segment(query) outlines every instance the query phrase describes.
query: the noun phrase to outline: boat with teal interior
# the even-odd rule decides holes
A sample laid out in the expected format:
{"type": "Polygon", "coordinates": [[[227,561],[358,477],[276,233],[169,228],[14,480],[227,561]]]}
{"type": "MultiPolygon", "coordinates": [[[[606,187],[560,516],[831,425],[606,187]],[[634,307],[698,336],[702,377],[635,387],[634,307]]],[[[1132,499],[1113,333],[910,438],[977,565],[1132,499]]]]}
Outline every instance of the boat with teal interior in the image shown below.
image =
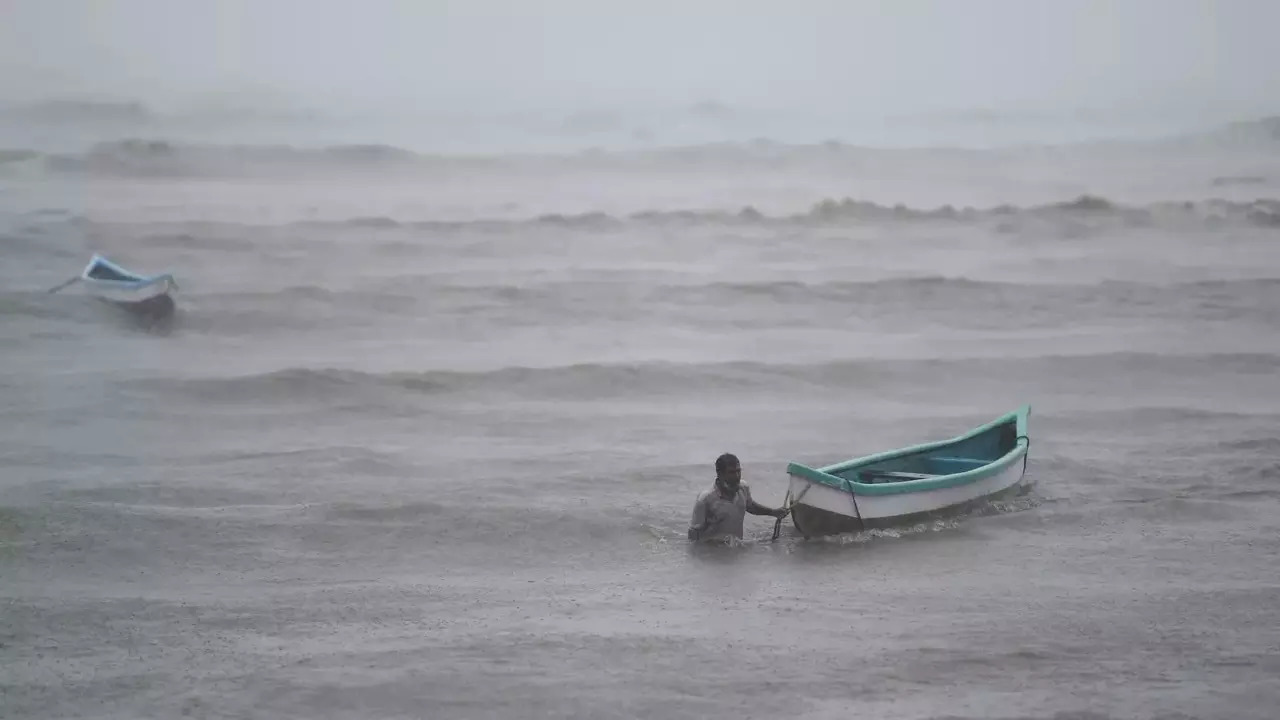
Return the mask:
{"type": "Polygon", "coordinates": [[[78,278],[89,293],[103,300],[120,306],[130,311],[153,317],[167,315],[173,311],[175,304],[172,296],[178,286],[171,274],[142,275],[129,270],[95,253],[78,278]]]}
{"type": "Polygon", "coordinates": [[[786,467],[790,480],[786,501],[795,528],[805,537],[828,535],[911,522],[1025,490],[1030,439],[1028,433],[1029,404],[951,439],[929,442],[870,455],[819,468],[793,462],[786,467]]]}

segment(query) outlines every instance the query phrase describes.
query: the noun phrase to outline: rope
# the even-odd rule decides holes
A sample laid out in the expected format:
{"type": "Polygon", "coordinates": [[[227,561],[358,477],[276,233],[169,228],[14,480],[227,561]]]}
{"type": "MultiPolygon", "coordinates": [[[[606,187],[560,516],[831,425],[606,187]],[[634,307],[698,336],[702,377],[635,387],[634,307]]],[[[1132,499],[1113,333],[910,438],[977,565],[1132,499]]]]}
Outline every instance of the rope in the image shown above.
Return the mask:
{"type": "Polygon", "coordinates": [[[46,292],[51,293],[55,293],[64,288],[69,286],[76,281],[80,280],[80,276],[76,276],[52,288],[51,288],[46,292]]]}
{"type": "MultiPolygon", "coordinates": [[[[775,525],[772,536],[772,541],[776,541],[780,534],[780,530],[783,517],[777,517],[775,523],[775,525]]],[[[790,502],[791,492],[789,486],[784,498],[783,507],[790,508],[790,502]]]]}
{"type": "Polygon", "coordinates": [[[846,489],[850,495],[855,512],[855,515],[859,522],[860,531],[865,530],[865,524],[861,516],[856,499],[856,495],[853,490],[850,481],[846,478],[842,478],[844,481],[846,489]]]}
{"type": "MultiPolygon", "coordinates": [[[[812,486],[810,482],[792,501],[790,486],[785,496],[783,505],[789,511],[793,508],[812,486]]],[[[776,519],[772,540],[776,540],[779,537],[782,519],[781,517],[776,519]]]]}

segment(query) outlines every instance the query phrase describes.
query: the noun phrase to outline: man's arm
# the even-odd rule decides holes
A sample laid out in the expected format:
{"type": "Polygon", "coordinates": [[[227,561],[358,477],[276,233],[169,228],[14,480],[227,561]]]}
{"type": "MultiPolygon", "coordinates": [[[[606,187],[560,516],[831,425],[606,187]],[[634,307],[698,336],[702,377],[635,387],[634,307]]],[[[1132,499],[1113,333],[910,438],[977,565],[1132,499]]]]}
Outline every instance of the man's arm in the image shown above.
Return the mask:
{"type": "Polygon", "coordinates": [[[743,487],[746,497],[745,509],[749,513],[755,515],[764,515],[776,517],[784,517],[787,511],[783,508],[773,509],[762,505],[754,501],[749,491],[745,486],[743,487]]]}
{"type": "Polygon", "coordinates": [[[699,497],[694,506],[690,526],[688,530],[688,539],[692,541],[696,541],[700,539],[702,532],[705,530],[707,521],[706,514],[706,510],[704,498],[699,497]]]}

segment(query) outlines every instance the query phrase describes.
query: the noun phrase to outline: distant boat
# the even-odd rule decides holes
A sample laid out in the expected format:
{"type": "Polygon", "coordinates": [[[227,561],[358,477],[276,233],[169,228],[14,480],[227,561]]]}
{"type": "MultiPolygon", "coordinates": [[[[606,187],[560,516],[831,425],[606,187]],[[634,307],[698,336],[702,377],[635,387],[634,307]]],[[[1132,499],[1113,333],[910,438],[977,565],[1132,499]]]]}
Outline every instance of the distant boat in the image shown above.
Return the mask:
{"type": "Polygon", "coordinates": [[[786,466],[790,481],[787,497],[794,526],[805,537],[828,535],[903,523],[1005,495],[1014,494],[1023,489],[1030,442],[1027,426],[1030,409],[1029,404],[951,439],[920,444],[861,457],[817,469],[793,462],[786,466]]]}
{"type": "Polygon", "coordinates": [[[100,255],[95,254],[77,279],[83,283],[90,294],[135,313],[153,318],[169,315],[175,309],[175,302],[172,296],[179,286],[171,274],[142,275],[132,272],[100,255]]]}

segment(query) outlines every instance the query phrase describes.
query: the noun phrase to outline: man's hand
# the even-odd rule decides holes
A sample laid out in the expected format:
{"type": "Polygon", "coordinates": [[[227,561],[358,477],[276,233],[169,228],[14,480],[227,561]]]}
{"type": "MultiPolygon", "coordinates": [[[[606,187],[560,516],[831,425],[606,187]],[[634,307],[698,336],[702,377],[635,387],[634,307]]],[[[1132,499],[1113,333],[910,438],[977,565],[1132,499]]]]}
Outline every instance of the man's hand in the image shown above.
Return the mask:
{"type": "Polygon", "coordinates": [[[772,511],[771,514],[775,517],[780,519],[786,517],[789,512],[789,508],[779,508],[772,511]]]}

